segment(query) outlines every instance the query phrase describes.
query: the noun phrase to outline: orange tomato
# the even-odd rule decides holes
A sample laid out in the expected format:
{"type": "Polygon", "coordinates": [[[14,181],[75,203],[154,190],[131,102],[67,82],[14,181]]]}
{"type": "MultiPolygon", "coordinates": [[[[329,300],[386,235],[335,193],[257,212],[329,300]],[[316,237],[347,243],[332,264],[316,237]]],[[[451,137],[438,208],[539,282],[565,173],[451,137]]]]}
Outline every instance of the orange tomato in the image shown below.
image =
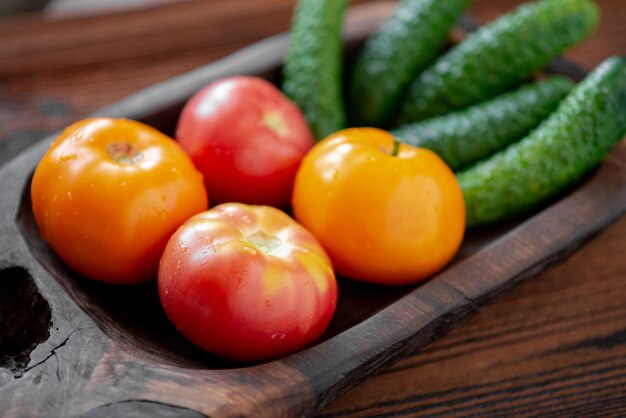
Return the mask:
{"type": "Polygon", "coordinates": [[[444,267],[457,252],[463,238],[465,227],[465,209],[461,190],[452,171],[437,155],[430,151],[397,142],[391,134],[375,128],[355,128],[341,131],[318,143],[304,159],[297,174],[292,202],[295,218],[318,238],[330,255],[336,270],[340,275],[359,280],[383,284],[399,285],[412,283],[430,276],[444,267]]]}
{"type": "Polygon", "coordinates": [[[140,283],[156,277],[160,256],[170,235],[189,217],[206,209],[208,202],[202,176],[177,143],[155,129],[134,121],[103,118],[95,118],[81,121],[67,128],[53,143],[38,165],[32,180],[31,195],[33,212],[41,235],[51,246],[63,261],[76,271],[92,279],[112,283],[140,283]]]}

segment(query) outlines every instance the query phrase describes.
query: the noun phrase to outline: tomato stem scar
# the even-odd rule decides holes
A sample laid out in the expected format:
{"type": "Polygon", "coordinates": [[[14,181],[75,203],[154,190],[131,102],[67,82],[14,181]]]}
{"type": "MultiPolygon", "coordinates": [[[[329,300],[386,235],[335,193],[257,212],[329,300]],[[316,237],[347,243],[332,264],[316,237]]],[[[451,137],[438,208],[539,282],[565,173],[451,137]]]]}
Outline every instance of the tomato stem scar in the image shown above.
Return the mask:
{"type": "Polygon", "coordinates": [[[278,237],[271,235],[266,234],[264,231],[260,230],[246,237],[249,242],[254,245],[265,254],[271,253],[277,249],[282,246],[282,241],[278,237]]]}
{"type": "Polygon", "coordinates": [[[106,150],[107,152],[115,162],[122,164],[130,165],[135,164],[139,162],[143,159],[143,154],[136,148],[127,142],[115,142],[108,144],[106,150]]]}
{"type": "Polygon", "coordinates": [[[268,111],[264,113],[263,118],[264,123],[273,131],[277,134],[282,135],[286,130],[284,121],[280,114],[276,112],[268,111]]]}

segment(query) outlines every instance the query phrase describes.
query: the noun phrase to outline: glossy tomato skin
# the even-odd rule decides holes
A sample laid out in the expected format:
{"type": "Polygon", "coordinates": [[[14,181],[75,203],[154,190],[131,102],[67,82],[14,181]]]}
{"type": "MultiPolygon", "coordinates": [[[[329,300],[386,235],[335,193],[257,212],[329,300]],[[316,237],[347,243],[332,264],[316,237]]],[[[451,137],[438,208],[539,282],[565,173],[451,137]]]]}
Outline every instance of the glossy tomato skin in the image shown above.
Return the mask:
{"type": "Polygon", "coordinates": [[[195,164],[205,177],[206,188],[214,203],[237,202],[285,207],[289,204],[296,172],[302,158],[314,143],[314,138],[300,110],[274,86],[265,80],[255,77],[236,76],[219,80],[207,86],[191,98],[182,111],[176,131],[176,139],[192,158],[195,164]]]}
{"type": "Polygon", "coordinates": [[[95,280],[117,284],[129,284],[145,282],[156,277],[160,256],[169,237],[188,217],[207,209],[208,202],[201,175],[181,148],[171,139],[152,128],[134,121],[119,119],[95,118],[81,121],[66,128],[53,143],[36,168],[31,185],[32,209],[41,235],[51,246],[63,261],[80,274],[95,280]]]}
{"type": "Polygon", "coordinates": [[[177,230],[168,243],[161,260],[158,281],[160,299],[167,315],[179,331],[194,343],[208,352],[239,362],[254,362],[272,359],[290,354],[311,344],[322,334],[332,317],[337,303],[337,285],[329,258],[318,242],[311,234],[282,212],[272,207],[230,203],[217,206],[190,219],[177,230]]]}
{"type": "Polygon", "coordinates": [[[398,285],[409,284],[428,277],[443,268],[457,252],[464,236],[465,224],[465,211],[462,193],[453,173],[437,155],[428,150],[400,143],[396,157],[392,155],[395,141],[392,135],[382,130],[370,128],[354,128],[338,132],[317,144],[304,159],[296,178],[293,199],[293,210],[296,219],[316,236],[328,252],[338,274],[354,279],[381,284],[398,285]]]}

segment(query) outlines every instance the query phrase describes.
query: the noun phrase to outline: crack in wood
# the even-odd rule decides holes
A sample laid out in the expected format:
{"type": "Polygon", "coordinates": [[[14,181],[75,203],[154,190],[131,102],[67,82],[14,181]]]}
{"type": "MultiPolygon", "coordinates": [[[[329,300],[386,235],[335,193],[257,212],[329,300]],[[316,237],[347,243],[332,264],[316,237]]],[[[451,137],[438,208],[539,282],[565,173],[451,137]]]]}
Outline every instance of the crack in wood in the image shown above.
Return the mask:
{"type": "Polygon", "coordinates": [[[80,328],[70,332],[64,340],[53,348],[47,356],[42,360],[38,362],[33,365],[28,367],[22,372],[18,375],[14,376],[18,379],[22,377],[27,373],[37,367],[44,364],[51,358],[54,356],[57,360],[57,367],[56,371],[57,377],[60,382],[59,369],[60,362],[57,355],[57,351],[66,345],[72,336],[81,331],[85,331],[91,328],[80,328]]]}

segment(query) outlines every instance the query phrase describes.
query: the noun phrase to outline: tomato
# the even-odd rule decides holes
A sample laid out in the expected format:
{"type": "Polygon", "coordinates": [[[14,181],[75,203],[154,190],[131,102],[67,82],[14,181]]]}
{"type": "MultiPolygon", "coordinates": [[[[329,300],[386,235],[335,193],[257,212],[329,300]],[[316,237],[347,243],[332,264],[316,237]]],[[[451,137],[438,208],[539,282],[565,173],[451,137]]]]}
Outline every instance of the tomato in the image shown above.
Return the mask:
{"type": "Polygon", "coordinates": [[[161,260],[158,278],[159,294],[167,316],[181,333],[194,343],[209,352],[234,361],[253,362],[275,358],[289,354],[309,345],[319,337],[327,326],[335,310],[337,299],[337,286],[332,266],[327,255],[316,239],[306,230],[281,211],[272,207],[227,203],[215,207],[190,219],[179,228],[168,243],[161,260]]]}
{"type": "Polygon", "coordinates": [[[172,140],[154,129],[135,121],[95,118],[81,121],[66,128],[53,143],[36,168],[31,185],[32,208],[40,233],[66,264],[79,273],[89,278],[110,283],[138,283],[148,281],[156,276],[159,260],[166,242],[179,225],[191,216],[206,209],[208,204],[202,177],[184,151],[172,140]]]}
{"type": "Polygon", "coordinates": [[[302,158],[314,143],[314,138],[300,110],[273,85],[260,78],[239,76],[222,79],[207,86],[191,98],[182,111],[176,133],[176,139],[192,158],[195,164],[204,175],[207,190],[214,203],[237,202],[285,207],[289,205],[295,175],[302,158]]]}
{"type": "Polygon", "coordinates": [[[304,159],[297,175],[294,189],[293,206],[295,218],[316,236],[329,253],[338,274],[355,279],[382,284],[399,285],[412,283],[430,276],[445,266],[456,253],[462,241],[465,228],[465,212],[462,194],[453,172],[437,155],[428,150],[398,143],[391,134],[375,128],[360,128],[341,131],[318,143],[304,159]]]}

